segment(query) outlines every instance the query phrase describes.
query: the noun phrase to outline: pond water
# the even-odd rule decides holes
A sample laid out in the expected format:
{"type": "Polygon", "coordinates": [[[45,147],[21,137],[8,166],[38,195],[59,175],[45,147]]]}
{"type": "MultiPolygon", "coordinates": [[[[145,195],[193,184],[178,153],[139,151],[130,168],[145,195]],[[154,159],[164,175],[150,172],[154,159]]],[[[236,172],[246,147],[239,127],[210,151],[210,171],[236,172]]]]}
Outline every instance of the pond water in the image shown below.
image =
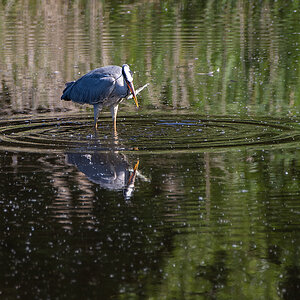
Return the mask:
{"type": "Polygon", "coordinates": [[[300,292],[300,18],[299,1],[227,1],[49,1],[0,1],[0,270],[0,297],[5,299],[296,299],[300,292]],[[93,108],[59,100],[66,81],[77,79],[91,69],[105,65],[129,63],[134,73],[135,88],[150,83],[138,96],[141,109],[135,110],[133,99],[120,104],[117,125],[117,134],[113,134],[113,127],[109,111],[100,114],[98,131],[93,130],[93,108]]]}

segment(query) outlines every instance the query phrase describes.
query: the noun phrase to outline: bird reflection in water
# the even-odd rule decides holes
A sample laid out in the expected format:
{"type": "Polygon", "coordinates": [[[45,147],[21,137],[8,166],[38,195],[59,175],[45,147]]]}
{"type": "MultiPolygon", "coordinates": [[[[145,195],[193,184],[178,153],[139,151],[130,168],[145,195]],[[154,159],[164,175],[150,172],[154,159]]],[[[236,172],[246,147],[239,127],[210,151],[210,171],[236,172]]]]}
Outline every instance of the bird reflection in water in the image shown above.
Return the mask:
{"type": "Polygon", "coordinates": [[[135,182],[138,171],[139,159],[135,164],[133,168],[124,154],[113,151],[105,152],[96,152],[89,152],[83,153],[81,152],[67,153],[67,163],[75,165],[79,171],[85,174],[89,181],[98,184],[102,188],[113,191],[123,191],[123,193],[125,200],[129,200],[133,196],[135,182]]]}
{"type": "Polygon", "coordinates": [[[95,199],[102,195],[95,195],[93,184],[99,185],[101,189],[109,191],[122,191],[124,199],[128,202],[134,194],[136,179],[138,178],[144,181],[149,180],[138,171],[139,159],[133,159],[119,150],[125,148],[119,146],[118,137],[114,135],[113,140],[105,140],[105,143],[101,143],[97,136],[92,145],[80,146],[77,148],[71,149],[66,153],[64,166],[52,175],[53,179],[53,184],[57,192],[54,201],[48,208],[52,210],[54,219],[59,223],[67,230],[72,230],[75,219],[81,219],[80,223],[86,223],[86,227],[93,228],[95,221],[94,211],[95,199]],[[74,173],[74,165],[79,172],[74,173]]]}

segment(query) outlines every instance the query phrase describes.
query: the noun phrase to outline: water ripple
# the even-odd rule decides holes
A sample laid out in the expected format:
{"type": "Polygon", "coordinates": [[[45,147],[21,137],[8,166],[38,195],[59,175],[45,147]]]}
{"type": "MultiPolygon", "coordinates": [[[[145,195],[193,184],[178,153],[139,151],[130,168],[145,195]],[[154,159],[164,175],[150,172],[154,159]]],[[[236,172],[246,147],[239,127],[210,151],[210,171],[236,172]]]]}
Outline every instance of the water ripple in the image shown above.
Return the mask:
{"type": "Polygon", "coordinates": [[[290,120],[272,119],[264,120],[244,119],[225,117],[200,117],[196,115],[181,115],[177,116],[171,115],[135,115],[118,118],[118,137],[113,137],[111,117],[103,115],[100,121],[100,127],[97,133],[93,130],[93,122],[90,115],[75,114],[62,117],[50,117],[44,118],[4,120],[0,121],[0,149],[10,151],[47,152],[60,152],[66,149],[80,147],[106,151],[110,149],[128,151],[140,149],[140,153],[144,152],[193,151],[212,150],[221,148],[251,146],[253,147],[291,143],[300,143],[300,132],[298,126],[290,120]]]}

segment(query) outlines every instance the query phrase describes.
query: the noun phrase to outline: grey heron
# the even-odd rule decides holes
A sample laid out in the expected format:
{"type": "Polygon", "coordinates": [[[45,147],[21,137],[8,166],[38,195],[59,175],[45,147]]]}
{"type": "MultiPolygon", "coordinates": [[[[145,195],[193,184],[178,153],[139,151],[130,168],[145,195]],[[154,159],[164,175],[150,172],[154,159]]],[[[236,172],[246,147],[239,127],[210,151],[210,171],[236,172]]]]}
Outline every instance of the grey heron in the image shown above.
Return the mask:
{"type": "Polygon", "coordinates": [[[114,126],[114,130],[116,133],[116,120],[119,103],[125,98],[127,98],[131,93],[138,108],[138,103],[133,83],[132,73],[128,65],[124,64],[122,67],[113,65],[95,69],[84,75],[76,81],[66,83],[66,86],[61,97],[62,100],[71,101],[82,104],[90,104],[94,106],[94,125],[97,130],[97,122],[100,111],[105,107],[109,107],[111,111],[114,126]]]}

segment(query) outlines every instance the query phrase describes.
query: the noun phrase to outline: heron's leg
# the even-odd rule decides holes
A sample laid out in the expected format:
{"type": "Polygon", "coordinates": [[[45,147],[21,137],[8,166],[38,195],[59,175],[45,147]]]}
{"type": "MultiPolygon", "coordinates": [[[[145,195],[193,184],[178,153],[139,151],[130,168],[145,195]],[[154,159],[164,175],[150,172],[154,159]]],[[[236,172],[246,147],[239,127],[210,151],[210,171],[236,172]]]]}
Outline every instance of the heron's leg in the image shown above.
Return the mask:
{"type": "Polygon", "coordinates": [[[111,110],[112,118],[114,126],[114,131],[115,135],[117,133],[116,120],[117,118],[118,104],[113,106],[112,105],[111,110]]]}
{"type": "Polygon", "coordinates": [[[94,104],[94,126],[96,130],[98,126],[97,124],[98,116],[100,111],[99,107],[100,109],[99,105],[100,106],[99,104],[94,104]]]}

